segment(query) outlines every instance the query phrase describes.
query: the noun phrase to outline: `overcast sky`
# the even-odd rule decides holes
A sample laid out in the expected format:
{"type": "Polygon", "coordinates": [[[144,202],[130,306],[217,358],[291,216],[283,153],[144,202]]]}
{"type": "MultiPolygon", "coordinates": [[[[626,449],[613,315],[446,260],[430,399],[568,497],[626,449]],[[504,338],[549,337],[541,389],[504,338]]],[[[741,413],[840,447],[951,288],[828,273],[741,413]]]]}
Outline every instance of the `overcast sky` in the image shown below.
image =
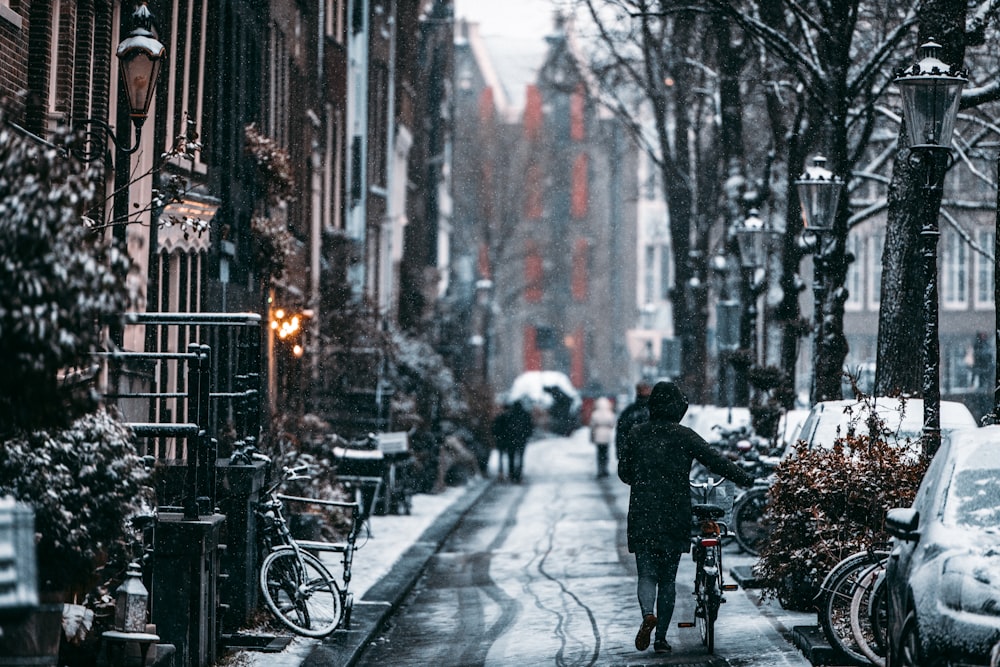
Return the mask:
{"type": "Polygon", "coordinates": [[[554,24],[555,3],[551,0],[455,0],[455,19],[466,19],[480,24],[480,31],[492,55],[498,71],[514,104],[519,107],[523,105],[524,86],[533,80],[546,50],[545,36],[551,32],[554,24]]]}

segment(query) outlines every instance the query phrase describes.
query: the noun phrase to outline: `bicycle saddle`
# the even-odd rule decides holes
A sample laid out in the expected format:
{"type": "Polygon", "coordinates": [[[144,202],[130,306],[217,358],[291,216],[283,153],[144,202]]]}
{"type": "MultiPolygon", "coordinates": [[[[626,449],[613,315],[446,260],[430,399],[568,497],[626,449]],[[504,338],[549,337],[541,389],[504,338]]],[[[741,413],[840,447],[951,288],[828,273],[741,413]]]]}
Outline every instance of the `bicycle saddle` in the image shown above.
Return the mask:
{"type": "Polygon", "coordinates": [[[717,505],[711,504],[694,504],[692,507],[692,512],[697,519],[701,520],[722,518],[725,514],[725,510],[717,505]]]}

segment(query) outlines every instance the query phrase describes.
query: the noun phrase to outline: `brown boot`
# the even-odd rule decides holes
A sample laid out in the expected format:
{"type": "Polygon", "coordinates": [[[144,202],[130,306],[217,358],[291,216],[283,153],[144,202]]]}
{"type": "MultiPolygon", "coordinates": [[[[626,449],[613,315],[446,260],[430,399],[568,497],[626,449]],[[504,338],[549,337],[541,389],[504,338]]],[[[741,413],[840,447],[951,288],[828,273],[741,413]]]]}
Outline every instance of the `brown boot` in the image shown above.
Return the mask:
{"type": "Polygon", "coordinates": [[[646,614],[643,618],[643,620],[635,639],[635,646],[637,650],[642,651],[646,650],[650,644],[650,637],[652,632],[656,626],[657,620],[655,614],[646,614]]]}

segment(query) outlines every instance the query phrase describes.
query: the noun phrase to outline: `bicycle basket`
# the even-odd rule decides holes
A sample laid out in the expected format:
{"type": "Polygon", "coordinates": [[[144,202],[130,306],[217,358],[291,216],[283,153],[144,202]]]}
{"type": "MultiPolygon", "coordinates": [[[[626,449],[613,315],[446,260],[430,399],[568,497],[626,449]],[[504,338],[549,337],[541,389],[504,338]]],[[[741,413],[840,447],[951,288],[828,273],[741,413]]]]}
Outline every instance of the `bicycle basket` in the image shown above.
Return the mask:
{"type": "Polygon", "coordinates": [[[724,510],[725,514],[719,521],[728,527],[732,528],[733,510],[736,493],[736,486],[734,482],[730,480],[725,480],[722,484],[710,490],[699,488],[691,488],[691,500],[692,504],[710,504],[718,506],[724,510]]]}

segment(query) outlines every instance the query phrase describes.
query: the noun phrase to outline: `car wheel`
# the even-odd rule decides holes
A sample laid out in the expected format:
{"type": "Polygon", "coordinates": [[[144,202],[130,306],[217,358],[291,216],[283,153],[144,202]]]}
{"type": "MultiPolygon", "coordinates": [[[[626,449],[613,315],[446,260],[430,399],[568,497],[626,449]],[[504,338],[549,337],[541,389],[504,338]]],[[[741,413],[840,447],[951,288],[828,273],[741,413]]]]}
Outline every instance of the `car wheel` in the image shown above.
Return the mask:
{"type": "Polygon", "coordinates": [[[904,620],[900,633],[900,638],[896,658],[892,663],[892,667],[921,667],[923,663],[920,644],[919,630],[915,613],[911,610],[904,620]]]}

